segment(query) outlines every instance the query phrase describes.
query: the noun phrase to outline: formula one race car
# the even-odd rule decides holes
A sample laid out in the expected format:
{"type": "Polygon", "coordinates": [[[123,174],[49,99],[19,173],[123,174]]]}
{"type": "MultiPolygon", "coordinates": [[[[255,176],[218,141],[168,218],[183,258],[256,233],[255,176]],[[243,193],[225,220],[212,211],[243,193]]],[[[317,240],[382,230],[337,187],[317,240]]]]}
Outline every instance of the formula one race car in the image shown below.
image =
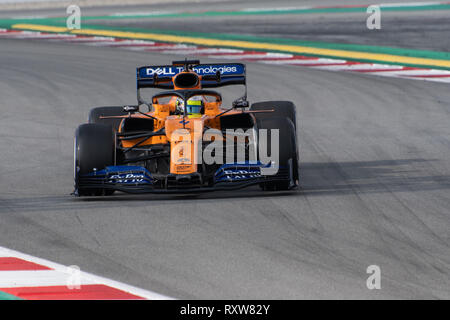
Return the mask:
{"type": "Polygon", "coordinates": [[[248,107],[245,65],[239,63],[225,64],[202,64],[198,61],[183,60],[164,66],[146,66],[137,68],[137,105],[98,107],[90,111],[88,123],[80,125],[76,130],[74,146],[74,163],[75,195],[111,195],[115,190],[131,193],[165,193],[207,191],[236,189],[257,184],[264,190],[286,190],[296,187],[298,183],[298,155],[296,125],[296,108],[291,101],[268,101],[255,103],[248,107]],[[208,89],[241,84],[245,89],[243,96],[235,100],[230,108],[222,108],[222,94],[208,89]],[[149,103],[140,96],[143,88],[159,89],[159,93],[153,95],[149,103]],[[149,109],[145,112],[140,110],[145,107],[149,109]]]}

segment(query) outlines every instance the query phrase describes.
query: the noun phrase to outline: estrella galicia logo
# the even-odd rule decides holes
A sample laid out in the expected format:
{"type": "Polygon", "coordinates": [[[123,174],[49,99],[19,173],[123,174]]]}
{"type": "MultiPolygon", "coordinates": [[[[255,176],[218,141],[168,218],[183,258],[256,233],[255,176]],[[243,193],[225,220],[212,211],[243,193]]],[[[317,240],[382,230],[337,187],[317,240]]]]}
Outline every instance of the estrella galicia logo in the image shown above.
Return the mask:
{"type": "Polygon", "coordinates": [[[110,176],[108,182],[113,183],[143,183],[145,182],[145,178],[144,174],[136,174],[131,173],[127,174],[115,174],[110,176]]]}

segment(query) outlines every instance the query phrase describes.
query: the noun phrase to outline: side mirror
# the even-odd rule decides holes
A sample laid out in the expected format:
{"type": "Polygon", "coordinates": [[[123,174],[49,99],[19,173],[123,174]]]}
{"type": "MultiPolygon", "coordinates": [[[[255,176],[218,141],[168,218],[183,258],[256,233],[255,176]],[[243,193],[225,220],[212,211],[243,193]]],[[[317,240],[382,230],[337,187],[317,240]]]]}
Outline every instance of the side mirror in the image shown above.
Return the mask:
{"type": "Polygon", "coordinates": [[[248,108],[249,106],[249,102],[246,100],[237,100],[235,101],[234,101],[232,105],[234,109],[235,108],[242,108],[240,109],[248,108]]]}
{"type": "Polygon", "coordinates": [[[124,112],[133,113],[139,111],[139,106],[137,105],[134,105],[130,106],[124,106],[123,109],[124,112]]]}

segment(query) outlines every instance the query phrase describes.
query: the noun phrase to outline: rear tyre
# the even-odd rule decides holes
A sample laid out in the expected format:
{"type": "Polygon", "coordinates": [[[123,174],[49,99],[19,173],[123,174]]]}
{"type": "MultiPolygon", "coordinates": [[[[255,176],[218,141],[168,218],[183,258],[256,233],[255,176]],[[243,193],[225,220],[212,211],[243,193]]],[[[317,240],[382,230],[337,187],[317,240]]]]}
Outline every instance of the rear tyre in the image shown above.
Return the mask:
{"type": "Polygon", "coordinates": [[[110,195],[115,191],[110,189],[98,188],[99,189],[83,188],[79,188],[79,176],[94,171],[94,169],[101,170],[110,165],[114,165],[114,150],[115,146],[114,141],[114,135],[110,125],[100,124],[83,124],[78,127],[75,134],[74,149],[74,171],[75,187],[79,196],[94,195],[110,195]]]}
{"type": "Polygon", "coordinates": [[[118,131],[119,126],[123,118],[101,118],[104,117],[114,117],[128,115],[128,113],[123,111],[123,107],[119,106],[107,106],[105,107],[98,107],[91,109],[88,119],[88,123],[93,123],[109,125],[116,131],[118,131]]]}
{"type": "MultiPolygon", "coordinates": [[[[269,134],[271,129],[279,129],[279,142],[278,146],[273,146],[279,148],[279,162],[274,164],[280,168],[287,168],[289,173],[289,179],[282,181],[276,181],[263,183],[260,185],[263,190],[271,191],[282,190],[288,190],[294,187],[298,184],[298,162],[297,143],[295,126],[289,117],[261,118],[256,117],[257,129],[267,129],[269,134]]],[[[267,150],[272,150],[271,139],[268,133],[267,144],[267,150]]],[[[259,148],[261,144],[261,141],[259,141],[259,148]]]]}

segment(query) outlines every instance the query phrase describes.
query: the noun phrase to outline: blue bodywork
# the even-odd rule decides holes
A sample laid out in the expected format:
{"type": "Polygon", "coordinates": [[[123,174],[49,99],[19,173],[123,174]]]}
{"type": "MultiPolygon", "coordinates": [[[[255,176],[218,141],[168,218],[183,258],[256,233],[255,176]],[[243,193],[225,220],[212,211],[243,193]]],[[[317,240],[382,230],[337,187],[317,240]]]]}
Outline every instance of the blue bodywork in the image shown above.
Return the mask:
{"type": "Polygon", "coordinates": [[[146,185],[150,185],[154,182],[151,174],[146,168],[139,166],[107,166],[105,169],[92,172],[84,176],[92,179],[93,180],[97,178],[99,182],[114,183],[119,184],[146,185]]]}
{"type": "MultiPolygon", "coordinates": [[[[129,166],[125,165],[109,166],[101,170],[97,170],[80,176],[76,188],[80,187],[84,188],[101,188],[112,189],[132,193],[148,193],[196,191],[208,191],[232,189],[236,189],[259,183],[270,181],[285,180],[289,179],[290,175],[288,168],[280,168],[277,174],[272,176],[265,176],[261,174],[261,168],[268,167],[269,164],[265,165],[260,163],[240,163],[224,164],[214,172],[212,185],[198,185],[192,186],[188,184],[173,185],[169,188],[162,188],[160,183],[145,167],[139,166],[129,166]]],[[[178,175],[168,175],[173,177],[178,175]]]]}

